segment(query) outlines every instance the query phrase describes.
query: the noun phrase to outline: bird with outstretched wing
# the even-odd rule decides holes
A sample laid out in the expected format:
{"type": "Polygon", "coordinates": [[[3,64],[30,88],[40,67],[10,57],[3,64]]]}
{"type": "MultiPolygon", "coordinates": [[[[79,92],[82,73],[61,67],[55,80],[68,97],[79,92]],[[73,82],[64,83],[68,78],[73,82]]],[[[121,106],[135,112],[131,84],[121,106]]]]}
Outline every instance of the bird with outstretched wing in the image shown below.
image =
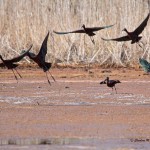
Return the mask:
{"type": "Polygon", "coordinates": [[[95,41],[94,43],[94,39],[91,38],[91,37],[95,35],[94,31],[95,32],[106,28],[109,28],[115,25],[111,25],[100,27],[85,27],[84,23],[82,26],[82,29],[72,31],[62,32],[53,31],[54,33],[62,35],[64,34],[75,33],[84,33],[88,35],[90,37],[92,42],[93,42],[94,45],[95,41]]]}
{"type": "Polygon", "coordinates": [[[32,47],[32,44],[29,49],[26,51],[25,51],[20,55],[11,59],[4,60],[2,56],[0,54],[0,58],[2,61],[2,63],[0,63],[0,67],[7,67],[7,69],[11,69],[14,75],[16,80],[17,80],[17,84],[18,83],[18,79],[16,75],[15,74],[14,70],[15,70],[17,74],[18,74],[21,79],[22,77],[19,72],[18,72],[16,68],[18,65],[19,64],[15,64],[20,61],[26,56],[27,56],[32,47]]]}
{"type": "Polygon", "coordinates": [[[110,39],[102,38],[102,40],[109,41],[115,41],[119,42],[126,41],[130,41],[131,39],[131,44],[136,43],[138,43],[142,37],[140,36],[139,36],[145,28],[147,25],[148,20],[150,15],[150,13],[149,13],[142,23],[132,32],[130,32],[125,28],[122,30],[124,31],[128,34],[127,35],[122,37],[110,39]]]}
{"type": "Polygon", "coordinates": [[[52,64],[53,63],[46,62],[45,59],[47,52],[47,43],[49,35],[49,32],[48,32],[42,43],[41,47],[38,54],[37,55],[31,52],[28,53],[28,57],[32,60],[37,64],[38,64],[39,67],[43,69],[43,70],[46,74],[47,80],[50,85],[51,85],[51,84],[48,78],[47,71],[51,76],[52,78],[55,82],[55,79],[52,75],[49,70],[51,68],[52,64]]]}

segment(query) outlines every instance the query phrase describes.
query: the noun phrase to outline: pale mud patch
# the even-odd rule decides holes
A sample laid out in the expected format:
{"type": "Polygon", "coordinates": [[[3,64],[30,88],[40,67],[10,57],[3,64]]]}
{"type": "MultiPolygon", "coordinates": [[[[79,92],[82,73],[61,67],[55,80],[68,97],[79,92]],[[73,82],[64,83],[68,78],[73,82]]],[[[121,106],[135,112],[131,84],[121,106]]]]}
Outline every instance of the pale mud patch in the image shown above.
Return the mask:
{"type": "Polygon", "coordinates": [[[149,86],[149,82],[145,81],[124,81],[121,83],[116,85],[117,90],[117,94],[110,88],[105,85],[101,85],[100,86],[99,81],[84,80],[58,80],[55,84],[53,81],[51,87],[46,81],[40,80],[36,81],[38,80],[33,81],[23,80],[18,83],[18,84],[11,81],[7,81],[7,83],[4,82],[0,92],[0,102],[6,102],[16,104],[27,103],[32,104],[36,104],[37,102],[42,105],[98,105],[102,104],[111,105],[149,105],[150,103],[150,93],[148,92],[150,88],[149,86]]]}
{"type": "Polygon", "coordinates": [[[21,80],[18,84],[13,81],[1,81],[0,98],[0,102],[5,102],[10,104],[0,105],[1,121],[5,120],[1,125],[1,134],[4,138],[0,140],[2,149],[50,149],[55,150],[59,149],[64,150],[88,149],[90,150],[94,149],[99,150],[99,149],[110,150],[142,150],[140,149],[149,150],[150,148],[150,142],[144,139],[149,136],[149,115],[150,95],[149,88],[150,90],[149,82],[143,80],[131,81],[122,81],[122,83],[116,85],[118,94],[112,93],[112,90],[105,85],[100,85],[98,80],[57,80],[57,83],[52,82],[52,86],[49,86],[46,80],[39,79],[41,80],[21,80]],[[60,141],[58,143],[52,142],[51,137],[55,136],[59,136],[56,141],[60,141]],[[23,136],[32,137],[30,136],[36,137],[32,139],[28,138],[22,138],[23,136]],[[46,135],[41,139],[41,133],[46,135]],[[71,137],[69,138],[63,138],[63,135],[71,137]],[[19,137],[19,138],[7,138],[6,137],[19,137]],[[141,141],[139,137],[143,137],[141,141]],[[76,136],[77,138],[71,138],[76,136]]]}

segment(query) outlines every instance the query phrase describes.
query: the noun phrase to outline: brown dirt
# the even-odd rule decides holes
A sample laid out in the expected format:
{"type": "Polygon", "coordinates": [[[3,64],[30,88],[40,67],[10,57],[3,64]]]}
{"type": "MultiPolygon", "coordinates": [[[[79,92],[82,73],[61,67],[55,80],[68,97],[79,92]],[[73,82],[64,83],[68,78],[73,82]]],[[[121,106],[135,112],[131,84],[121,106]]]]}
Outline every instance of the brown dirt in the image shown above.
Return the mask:
{"type": "Polygon", "coordinates": [[[10,70],[0,70],[0,126],[0,139],[14,138],[55,137],[65,137],[70,138],[75,137],[109,139],[129,139],[133,140],[144,139],[149,140],[150,136],[150,92],[150,86],[149,85],[150,79],[148,75],[143,75],[143,71],[139,70],[125,69],[91,69],[90,71],[86,71],[82,68],[78,69],[71,69],[67,68],[63,69],[55,69],[50,70],[57,81],[55,84],[53,81],[51,87],[47,82],[44,73],[39,69],[20,69],[19,71],[22,75],[24,79],[19,79],[19,83],[17,84],[10,70]],[[103,80],[107,75],[112,79],[119,79],[122,83],[116,85],[118,94],[112,93],[111,89],[98,83],[103,80]]]}

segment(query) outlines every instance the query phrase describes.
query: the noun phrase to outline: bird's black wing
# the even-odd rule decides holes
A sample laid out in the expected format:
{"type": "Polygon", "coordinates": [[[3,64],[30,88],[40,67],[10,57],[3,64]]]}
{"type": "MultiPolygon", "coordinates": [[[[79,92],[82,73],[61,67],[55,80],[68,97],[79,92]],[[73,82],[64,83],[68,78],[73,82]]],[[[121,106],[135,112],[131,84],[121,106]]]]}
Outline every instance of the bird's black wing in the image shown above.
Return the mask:
{"type": "Polygon", "coordinates": [[[121,83],[119,80],[109,80],[109,83],[112,84],[121,83]]]}
{"type": "Polygon", "coordinates": [[[110,85],[111,84],[115,83],[115,80],[109,80],[110,85]]]}
{"type": "Polygon", "coordinates": [[[134,33],[137,35],[141,34],[145,27],[146,27],[150,14],[150,12],[147,17],[145,19],[133,32],[134,33]]]}
{"type": "Polygon", "coordinates": [[[125,41],[129,41],[131,39],[127,36],[125,36],[121,37],[112,39],[108,39],[102,38],[100,39],[107,41],[116,41],[120,42],[125,41]]]}
{"type": "Polygon", "coordinates": [[[95,27],[87,28],[86,26],[86,31],[92,32],[104,29],[107,28],[109,28],[115,25],[110,25],[108,26],[99,27],[95,27]]]}
{"type": "Polygon", "coordinates": [[[104,81],[101,81],[100,84],[106,84],[106,83],[105,79],[104,81]]]}
{"type": "Polygon", "coordinates": [[[4,63],[0,63],[0,67],[5,67],[5,64],[4,63]]]}
{"type": "Polygon", "coordinates": [[[9,69],[10,67],[10,69],[15,68],[19,65],[17,64],[15,64],[11,63],[11,65],[3,64],[5,63],[0,63],[0,67],[7,67],[9,69]]]}
{"type": "Polygon", "coordinates": [[[9,60],[4,60],[8,62],[9,61],[13,63],[15,62],[19,62],[22,58],[23,60],[23,57],[25,57],[31,49],[33,45],[31,45],[29,49],[17,57],[14,58],[9,60]]]}
{"type": "Polygon", "coordinates": [[[61,34],[59,35],[63,34],[76,33],[84,33],[86,32],[82,29],[78,30],[65,32],[61,32],[53,31],[54,33],[59,34],[61,34]]]}
{"type": "Polygon", "coordinates": [[[37,56],[39,59],[45,62],[45,57],[47,53],[47,43],[49,35],[49,32],[48,32],[42,44],[39,52],[37,56]]]}

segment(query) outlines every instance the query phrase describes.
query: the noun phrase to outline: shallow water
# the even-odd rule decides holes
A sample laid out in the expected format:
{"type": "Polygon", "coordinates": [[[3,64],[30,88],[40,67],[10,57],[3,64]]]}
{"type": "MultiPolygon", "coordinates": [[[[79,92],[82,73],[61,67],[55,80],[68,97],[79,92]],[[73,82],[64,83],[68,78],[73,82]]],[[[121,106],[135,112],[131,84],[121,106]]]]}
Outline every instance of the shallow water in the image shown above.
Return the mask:
{"type": "Polygon", "coordinates": [[[18,139],[0,140],[1,149],[34,149],[48,149],[55,150],[59,149],[66,150],[78,150],[82,149],[91,150],[131,150],[149,150],[150,148],[150,143],[145,140],[146,141],[140,142],[134,142],[130,139],[118,139],[120,140],[114,139],[104,140],[100,139],[90,138],[50,138],[48,139],[44,138],[38,139],[40,138],[34,138],[30,139],[18,139]]]}
{"type": "MultiPolygon", "coordinates": [[[[35,81],[30,82],[28,81],[24,81],[17,84],[12,82],[2,83],[5,85],[1,86],[0,95],[0,102],[6,102],[17,105],[24,104],[48,106],[82,106],[105,105],[125,106],[132,105],[139,105],[150,106],[150,101],[149,82],[143,81],[138,81],[134,82],[130,81],[125,81],[122,83],[116,85],[117,90],[118,94],[112,93],[112,90],[105,85],[100,85],[98,81],[64,81],[57,81],[57,83],[52,83],[51,87],[45,82],[40,82],[35,81]]],[[[150,142],[145,139],[140,140],[132,139],[122,139],[115,137],[113,139],[109,139],[85,138],[80,138],[44,138],[22,139],[0,139],[0,149],[46,149],[50,149],[55,150],[59,149],[64,150],[74,150],[78,149],[97,150],[142,150],[150,150],[150,142]]],[[[117,131],[122,130],[124,126],[117,126],[113,127],[113,124],[112,127],[117,131]]],[[[101,115],[107,115],[107,112],[104,111],[101,115]]],[[[93,127],[91,122],[88,127],[91,128],[93,127]]],[[[147,125],[145,123],[144,127],[145,129],[147,125]]],[[[59,130],[60,128],[59,124],[58,126],[59,130]]],[[[55,129],[57,126],[55,124],[55,129]]],[[[101,125],[98,126],[101,127],[101,125]]]]}
{"type": "Polygon", "coordinates": [[[132,83],[131,81],[125,81],[121,84],[116,85],[117,90],[119,94],[117,94],[105,85],[99,85],[98,81],[82,82],[78,81],[74,82],[73,81],[67,82],[58,81],[57,83],[53,83],[51,87],[46,84],[48,83],[28,82],[26,81],[18,84],[10,83],[6,83],[4,84],[6,85],[1,87],[0,96],[0,102],[7,102],[16,104],[27,103],[37,103],[37,102],[43,105],[77,105],[98,105],[102,104],[111,105],[149,105],[150,103],[150,95],[143,93],[139,93],[137,89],[142,92],[143,88],[144,88],[148,90],[149,88],[148,83],[144,81],[138,81],[132,83]],[[134,87],[132,84],[134,83],[134,87]]]}

